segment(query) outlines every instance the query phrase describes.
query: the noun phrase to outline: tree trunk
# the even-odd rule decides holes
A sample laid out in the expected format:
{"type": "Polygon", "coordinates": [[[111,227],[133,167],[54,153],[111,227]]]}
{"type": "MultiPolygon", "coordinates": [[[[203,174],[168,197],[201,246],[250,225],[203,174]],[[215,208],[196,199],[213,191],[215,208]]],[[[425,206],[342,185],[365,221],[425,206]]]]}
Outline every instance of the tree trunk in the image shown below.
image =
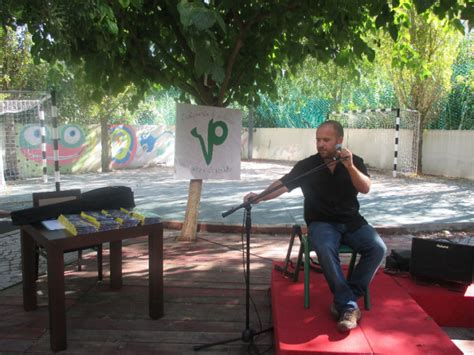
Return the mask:
{"type": "Polygon", "coordinates": [[[111,170],[110,167],[110,140],[108,126],[108,121],[106,117],[101,117],[100,122],[101,131],[100,129],[101,141],[101,172],[108,172],[111,170]]]}
{"type": "Polygon", "coordinates": [[[196,241],[197,226],[199,210],[200,200],[202,188],[202,179],[194,179],[190,181],[188,197],[187,207],[184,220],[182,229],[181,234],[178,238],[179,241],[196,241]]]}

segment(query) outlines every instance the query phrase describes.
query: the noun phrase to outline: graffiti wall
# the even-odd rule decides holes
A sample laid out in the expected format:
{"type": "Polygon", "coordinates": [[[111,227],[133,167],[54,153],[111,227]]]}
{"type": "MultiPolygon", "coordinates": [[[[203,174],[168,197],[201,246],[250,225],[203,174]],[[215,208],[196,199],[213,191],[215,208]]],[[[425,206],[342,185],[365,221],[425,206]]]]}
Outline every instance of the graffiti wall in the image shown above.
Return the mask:
{"type": "MultiPolygon", "coordinates": [[[[168,129],[164,127],[152,125],[146,126],[118,125],[110,125],[109,130],[111,145],[111,165],[113,169],[120,169],[146,167],[156,165],[172,165],[174,160],[174,129],[168,129]]],[[[72,124],[66,124],[58,127],[59,164],[61,173],[69,173],[99,171],[101,167],[100,125],[83,126],[72,124]]],[[[45,127],[46,139],[43,147],[41,136],[41,126],[34,124],[17,125],[18,168],[24,176],[41,176],[43,159],[42,154],[43,148],[46,152],[46,161],[48,168],[48,172],[54,171],[53,140],[51,127],[45,127]]]]}
{"type": "Polygon", "coordinates": [[[174,141],[175,133],[162,127],[154,126],[141,126],[135,127],[128,125],[113,125],[110,129],[112,156],[112,166],[114,169],[127,168],[136,168],[159,164],[172,165],[174,158],[174,141]]]}
{"type": "MultiPolygon", "coordinates": [[[[54,165],[53,140],[51,127],[45,126],[45,140],[43,148],[41,133],[41,127],[36,124],[16,125],[17,137],[17,146],[19,151],[16,155],[18,160],[18,167],[21,176],[40,176],[42,173],[42,163],[43,159],[42,155],[43,149],[46,151],[46,163],[49,171],[54,171],[54,165]]],[[[86,132],[82,127],[72,124],[58,126],[58,143],[59,155],[58,159],[62,172],[70,172],[72,168],[78,161],[85,151],[86,145],[86,132]]]]}

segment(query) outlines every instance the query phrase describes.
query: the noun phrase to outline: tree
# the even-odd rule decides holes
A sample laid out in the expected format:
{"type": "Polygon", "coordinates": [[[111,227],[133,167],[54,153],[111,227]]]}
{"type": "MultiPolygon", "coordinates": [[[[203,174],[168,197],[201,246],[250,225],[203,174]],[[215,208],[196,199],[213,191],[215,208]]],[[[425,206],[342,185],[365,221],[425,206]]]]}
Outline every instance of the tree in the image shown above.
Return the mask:
{"type": "MultiPolygon", "coordinates": [[[[450,81],[452,70],[452,65],[457,56],[459,45],[464,33],[458,30],[457,25],[445,20],[440,20],[429,11],[422,14],[417,14],[411,1],[402,1],[402,5],[398,10],[396,17],[400,23],[407,23],[401,30],[396,41],[385,37],[381,46],[387,50],[379,52],[379,59],[387,65],[399,103],[403,107],[416,110],[420,113],[420,123],[422,131],[434,119],[438,117],[442,108],[441,104],[450,89],[450,81]]],[[[418,173],[422,173],[422,155],[423,133],[418,141],[418,154],[417,169],[418,173]]]]}
{"type": "Polygon", "coordinates": [[[17,33],[9,27],[0,28],[0,64],[1,68],[0,77],[0,86],[2,91],[25,86],[27,78],[26,73],[26,69],[31,58],[29,54],[29,49],[27,45],[21,46],[19,44],[17,33]]]}
{"type": "MultiPolygon", "coordinates": [[[[27,30],[26,26],[20,27],[14,30],[8,26],[0,29],[0,65],[2,69],[0,76],[0,89],[5,91],[14,90],[47,91],[52,88],[56,89],[58,96],[58,102],[60,109],[59,120],[63,122],[72,122],[84,124],[101,123],[101,140],[102,152],[101,163],[103,172],[110,171],[110,141],[108,133],[108,123],[117,122],[123,123],[127,117],[131,119],[129,108],[133,108],[137,103],[136,91],[132,85],[127,86],[125,90],[117,95],[112,96],[100,91],[84,79],[84,65],[77,65],[73,68],[69,68],[62,62],[50,64],[41,59],[35,64],[30,53],[32,44],[31,34],[27,30]]],[[[12,176],[17,176],[16,157],[16,149],[9,149],[15,146],[15,123],[7,113],[6,118],[6,154],[12,164],[9,168],[12,176]]]]}
{"type": "Polygon", "coordinates": [[[137,95],[135,87],[131,84],[124,88],[122,92],[111,95],[94,86],[85,79],[84,65],[77,65],[71,69],[59,63],[50,71],[49,78],[50,86],[55,87],[57,89],[61,120],[65,122],[74,122],[84,124],[89,124],[100,123],[101,149],[101,172],[109,172],[111,168],[111,159],[109,129],[109,124],[116,122],[123,123],[132,118],[129,109],[137,105],[137,95]]]}
{"type": "Polygon", "coordinates": [[[474,129],[474,38],[472,34],[467,34],[461,43],[458,56],[453,65],[451,80],[451,90],[443,104],[443,110],[437,122],[434,123],[435,127],[446,129],[474,129]]]}
{"type": "Polygon", "coordinates": [[[388,107],[395,107],[395,96],[389,75],[384,68],[377,63],[372,62],[365,58],[355,61],[355,67],[340,67],[332,60],[326,63],[321,63],[310,57],[298,69],[293,71],[287,70],[282,76],[277,79],[277,95],[273,97],[264,94],[256,110],[256,127],[317,127],[326,117],[329,112],[334,111],[388,107]]]}
{"type": "MultiPolygon", "coordinates": [[[[8,26],[0,27],[0,90],[4,91],[13,90],[32,90],[40,75],[41,68],[35,68],[30,53],[32,42],[31,37],[24,28],[17,28],[16,30],[8,26]]],[[[16,145],[16,123],[13,115],[6,112],[4,125],[5,135],[5,154],[6,158],[9,163],[9,176],[14,179],[19,175],[16,145]]],[[[3,177],[3,171],[0,172],[3,177]]]]}
{"type": "Polygon", "coordinates": [[[110,144],[109,125],[113,120],[110,119],[115,115],[120,117],[122,124],[124,121],[124,112],[128,111],[128,107],[133,99],[133,93],[134,89],[133,85],[129,85],[123,92],[113,96],[110,95],[102,96],[101,101],[90,106],[91,118],[100,122],[101,131],[101,172],[109,172],[111,169],[111,157],[110,144]]]}
{"type": "MultiPolygon", "coordinates": [[[[394,7],[398,6],[398,0],[357,0],[341,2],[324,1],[256,0],[241,1],[223,0],[192,1],[94,0],[75,1],[61,0],[45,2],[37,0],[3,0],[0,16],[4,23],[15,25],[27,24],[33,35],[33,54],[50,62],[57,60],[73,63],[83,60],[89,78],[96,86],[116,94],[132,81],[141,93],[156,82],[166,88],[177,87],[199,104],[226,107],[232,100],[242,104],[252,103],[258,91],[271,93],[275,88],[274,80],[282,66],[287,63],[290,67],[300,63],[309,55],[324,63],[333,58],[340,64],[347,65],[356,57],[366,55],[372,59],[375,53],[363,37],[368,30],[386,28],[395,39],[398,31],[394,18],[394,7]]],[[[183,239],[195,239],[197,213],[202,182],[194,179],[190,184],[188,206],[182,234],[183,239]]],[[[439,3],[432,0],[418,0],[420,12],[430,7],[439,8],[441,16],[467,16],[467,5],[462,1],[446,0],[439,3]]]]}
{"type": "Polygon", "coordinates": [[[146,93],[145,97],[138,105],[133,114],[135,123],[140,125],[155,124],[159,124],[170,127],[175,125],[176,107],[175,103],[181,95],[180,91],[172,88],[166,90],[157,86],[146,93]]]}

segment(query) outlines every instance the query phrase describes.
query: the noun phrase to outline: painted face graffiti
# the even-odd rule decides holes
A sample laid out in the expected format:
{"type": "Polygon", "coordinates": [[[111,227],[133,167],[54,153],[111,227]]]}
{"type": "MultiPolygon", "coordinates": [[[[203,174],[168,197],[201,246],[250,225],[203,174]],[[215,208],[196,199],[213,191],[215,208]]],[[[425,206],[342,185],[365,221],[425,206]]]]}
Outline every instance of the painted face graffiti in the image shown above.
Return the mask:
{"type": "MultiPolygon", "coordinates": [[[[73,124],[68,124],[58,127],[59,140],[58,144],[59,156],[61,166],[73,164],[79,159],[85,148],[85,136],[84,132],[80,126],[73,124]]],[[[25,157],[29,160],[38,163],[42,163],[42,149],[41,126],[33,124],[29,124],[22,127],[19,134],[19,142],[20,150],[25,157]]],[[[47,164],[52,166],[54,162],[52,135],[49,127],[45,127],[45,143],[47,164]]]]}

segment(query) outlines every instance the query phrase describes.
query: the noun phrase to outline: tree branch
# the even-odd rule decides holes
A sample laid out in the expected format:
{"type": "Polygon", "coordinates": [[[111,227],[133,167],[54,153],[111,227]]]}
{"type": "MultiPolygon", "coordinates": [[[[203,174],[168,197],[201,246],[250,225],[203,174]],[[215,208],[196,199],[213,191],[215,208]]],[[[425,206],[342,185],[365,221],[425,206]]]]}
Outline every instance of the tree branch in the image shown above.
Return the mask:
{"type": "Polygon", "coordinates": [[[183,53],[189,63],[194,63],[194,54],[182,32],[177,23],[175,16],[169,11],[168,4],[164,0],[162,8],[164,12],[159,14],[159,18],[163,20],[163,22],[169,25],[176,37],[176,39],[183,50],[183,53]]]}
{"type": "MultiPolygon", "coordinates": [[[[227,91],[232,73],[233,67],[235,63],[237,57],[241,49],[244,45],[247,34],[250,29],[254,24],[262,21],[266,18],[271,16],[271,12],[257,12],[254,17],[245,24],[241,17],[237,12],[233,11],[233,16],[239,28],[239,35],[235,43],[232,51],[227,62],[225,77],[222,85],[219,91],[217,103],[218,107],[223,105],[225,92],[227,91]]],[[[287,6],[285,11],[291,11],[297,8],[299,4],[295,2],[287,6]]]]}
{"type": "Polygon", "coordinates": [[[117,96],[115,100],[110,98],[109,94],[105,97],[108,102],[105,103],[105,105],[100,105],[99,115],[97,115],[101,118],[110,116],[123,102],[124,101],[120,100],[120,96],[125,96],[128,92],[130,90],[130,86],[127,86],[125,90],[117,96]],[[107,107],[108,109],[103,110],[105,109],[102,108],[107,107]],[[112,103],[112,107],[108,107],[111,105],[112,103]]]}
{"type": "Polygon", "coordinates": [[[154,42],[155,45],[160,49],[160,53],[162,53],[165,61],[170,65],[182,70],[184,73],[189,72],[188,68],[182,63],[180,62],[174,57],[169,53],[167,51],[159,42],[154,42]]]}
{"type": "Polygon", "coordinates": [[[225,107],[227,107],[230,103],[230,99],[231,101],[232,97],[236,90],[233,88],[237,87],[245,71],[245,66],[242,66],[242,69],[237,76],[236,80],[233,81],[230,89],[231,91],[231,92],[228,96],[227,94],[227,99],[224,101],[222,106],[225,107]]]}
{"type": "Polygon", "coordinates": [[[154,65],[146,66],[147,72],[150,77],[156,78],[156,82],[166,86],[175,86],[199,100],[199,94],[196,88],[191,84],[181,80],[175,75],[174,75],[168,71],[157,69],[154,65]]]}
{"type": "Polygon", "coordinates": [[[198,99],[204,104],[211,105],[211,107],[215,103],[211,94],[209,90],[205,87],[201,81],[201,78],[195,77],[193,68],[194,66],[195,55],[194,54],[179,26],[175,17],[169,10],[168,5],[165,0],[163,4],[164,13],[160,14],[160,18],[169,26],[175,35],[177,41],[179,45],[183,51],[183,55],[185,56],[188,63],[188,68],[192,68],[189,71],[192,75],[196,90],[191,91],[193,92],[186,91],[198,99]]]}
{"type": "Polygon", "coordinates": [[[228,87],[233,67],[235,63],[237,56],[244,44],[243,37],[244,39],[244,33],[240,31],[239,37],[236,42],[233,50],[231,54],[227,63],[226,71],[224,80],[219,92],[218,99],[218,106],[222,106],[224,95],[228,87]]]}
{"type": "Polygon", "coordinates": [[[217,101],[218,106],[222,106],[224,98],[224,95],[227,90],[232,72],[233,67],[235,63],[237,56],[244,44],[244,39],[246,35],[248,30],[252,24],[251,20],[246,26],[238,14],[239,13],[233,12],[235,20],[239,27],[239,35],[235,43],[231,54],[227,62],[226,71],[223,83],[220,88],[218,96],[218,103],[217,101]]]}

